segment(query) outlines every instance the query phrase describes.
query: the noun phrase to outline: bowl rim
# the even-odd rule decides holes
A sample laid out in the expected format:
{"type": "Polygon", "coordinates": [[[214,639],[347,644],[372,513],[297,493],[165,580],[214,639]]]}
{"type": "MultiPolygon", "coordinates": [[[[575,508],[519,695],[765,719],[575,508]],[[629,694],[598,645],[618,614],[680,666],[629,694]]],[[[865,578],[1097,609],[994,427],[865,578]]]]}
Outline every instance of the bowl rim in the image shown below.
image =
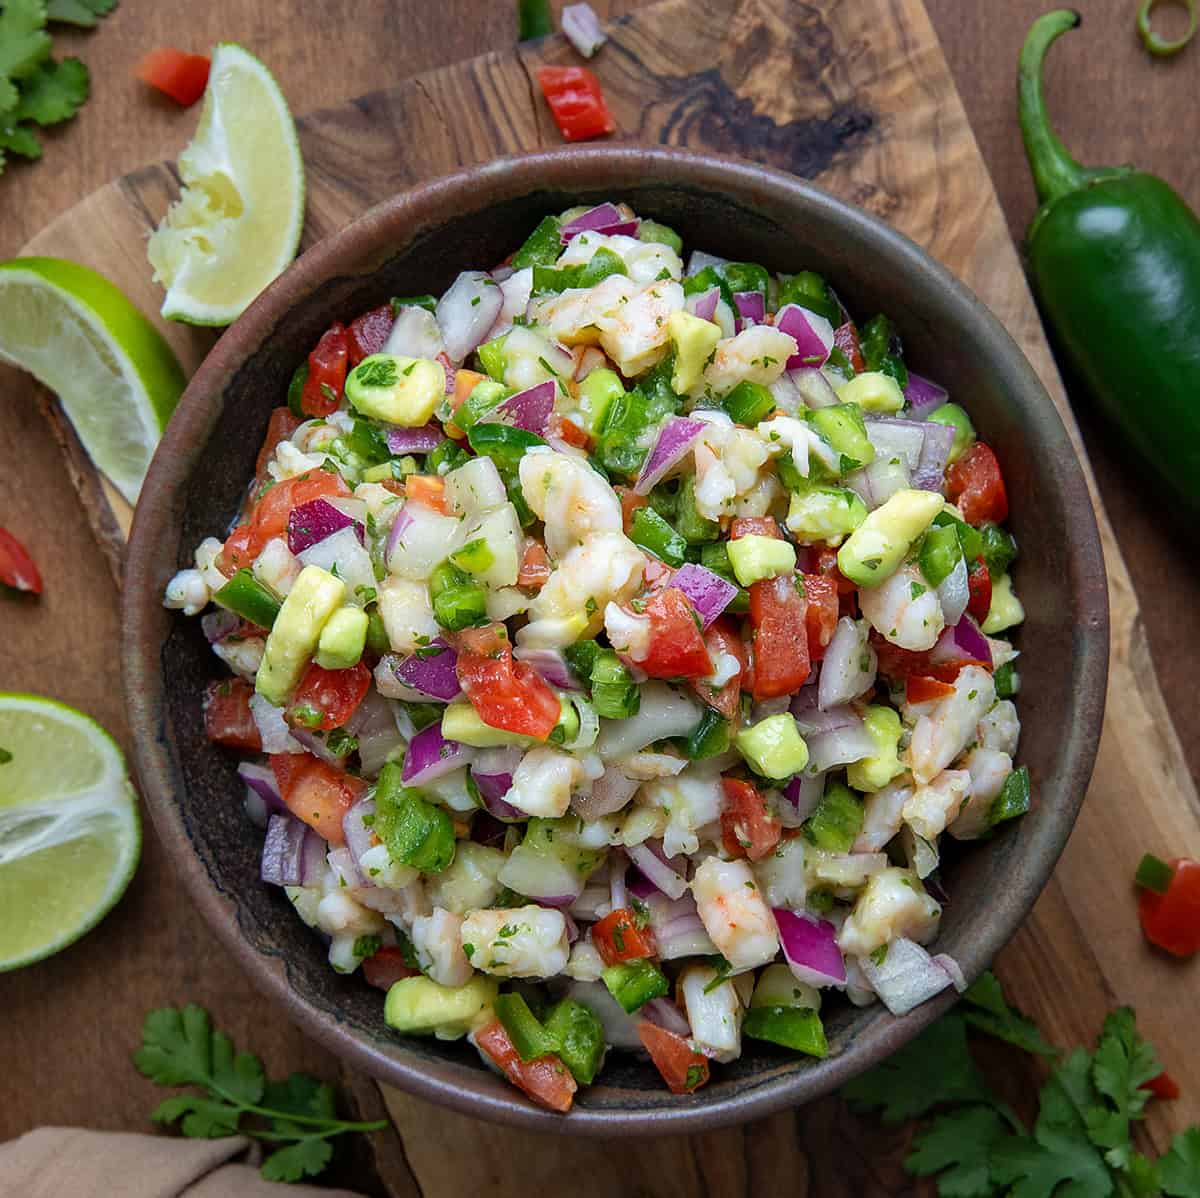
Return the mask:
{"type": "MultiPolygon", "coordinates": [[[[624,143],[548,150],[503,157],[419,184],[375,206],[336,233],[313,245],[226,330],[190,381],[153,458],[135,512],[123,575],[121,628],[122,674],[137,776],[159,838],[206,921],[260,989],[282,1005],[293,1022],[336,1055],[379,1080],[468,1115],[527,1129],[594,1135],[697,1132],[757,1118],[826,1094],[902,1046],[957,1001],[952,989],[899,1018],[882,1012],[842,1054],[819,1061],[797,1075],[745,1081],[738,1093],[706,1102],[703,1091],[674,1105],[647,1110],[576,1107],[566,1118],[533,1106],[516,1092],[484,1092],[441,1075],[420,1058],[407,1061],[385,1054],[292,989],[282,960],[263,955],[242,936],[231,897],[218,893],[191,844],[175,794],[157,624],[163,619],[158,592],[164,554],[174,563],[187,484],[221,414],[223,387],[293,306],[328,280],[346,275],[342,263],[369,261],[383,244],[396,253],[476,191],[490,198],[478,207],[540,191],[613,188],[644,179],[782,205],[819,215],[882,247],[908,271],[945,292],[971,338],[1012,383],[1011,392],[1040,437],[1071,446],[1063,421],[1021,349],[977,296],[917,244],[879,219],[796,176],[724,155],[624,143]]],[[[1076,727],[1057,796],[1025,853],[1031,884],[972,942],[965,968],[969,977],[979,972],[1018,929],[1046,885],[1070,834],[1094,764],[1103,716],[1108,660],[1108,600],[1100,538],[1082,467],[1075,451],[1059,477],[1079,603],[1073,650],[1082,727],[1076,727]]]]}

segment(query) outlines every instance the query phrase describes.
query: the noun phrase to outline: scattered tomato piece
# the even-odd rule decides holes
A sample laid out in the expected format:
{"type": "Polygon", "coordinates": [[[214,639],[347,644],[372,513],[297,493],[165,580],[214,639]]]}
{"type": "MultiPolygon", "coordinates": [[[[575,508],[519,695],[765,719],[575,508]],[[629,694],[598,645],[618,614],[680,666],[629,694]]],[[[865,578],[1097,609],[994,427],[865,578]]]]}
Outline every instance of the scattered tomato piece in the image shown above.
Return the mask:
{"type": "Polygon", "coordinates": [[[200,99],[206,89],[211,63],[207,56],[186,53],[176,49],[167,47],[153,50],[143,58],[136,69],[137,78],[154,87],[184,107],[190,106],[200,99]]]}
{"type": "Polygon", "coordinates": [[[638,1023],[639,1038],[672,1093],[680,1094],[691,1093],[708,1082],[710,1074],[709,1063],[705,1057],[694,1050],[686,1039],[644,1019],[638,1023]]]}
{"type": "Polygon", "coordinates": [[[361,315],[351,322],[347,331],[350,369],[367,357],[383,351],[394,323],[394,316],[390,304],[384,304],[361,315]]]}
{"type": "Polygon", "coordinates": [[[342,395],[349,365],[350,343],[346,328],[336,321],[322,336],[316,347],[308,356],[309,373],[304,383],[300,404],[302,411],[309,417],[322,417],[330,414],[338,408],[342,395]]]}
{"type": "Polygon", "coordinates": [[[1173,1101],[1181,1097],[1181,1090],[1178,1084],[1166,1070],[1143,1084],[1140,1088],[1151,1091],[1159,1100],[1173,1101]]]}
{"type": "Polygon", "coordinates": [[[616,126],[607,106],[597,76],[587,68],[576,66],[544,66],[537,69],[538,82],[563,137],[568,141],[588,140],[613,132],[616,126]]]}
{"type": "Polygon", "coordinates": [[[753,697],[762,700],[792,694],[804,684],[811,670],[806,627],[806,597],[798,590],[794,575],[786,574],[755,582],[750,588],[750,618],[755,631],[752,647],[754,668],[753,697]]]}
{"type": "Polygon", "coordinates": [[[822,660],[835,632],[840,613],[838,590],[834,580],[823,574],[803,574],[803,579],[807,602],[805,617],[809,660],[815,662],[822,660]]]}
{"type": "Polygon", "coordinates": [[[1003,476],[997,459],[991,448],[983,442],[975,442],[961,458],[946,470],[946,496],[949,501],[957,505],[965,522],[975,526],[988,522],[1002,523],[1007,519],[1009,508],[1003,476]]]}
{"type": "Polygon", "coordinates": [[[1200,862],[1181,857],[1170,862],[1172,873],[1168,889],[1162,894],[1143,888],[1139,894],[1139,916],[1144,934],[1151,943],[1176,956],[1187,957],[1200,951],[1200,862]]]}
{"type": "Polygon", "coordinates": [[[37,595],[42,594],[43,584],[39,571],[23,545],[7,530],[0,528],[0,583],[15,590],[37,595]]]}
{"type": "MultiPolygon", "coordinates": [[[[461,646],[457,661],[457,673],[463,689],[482,721],[492,727],[545,741],[561,717],[561,705],[554,692],[535,670],[525,662],[515,660],[506,638],[502,645],[498,643],[486,655],[467,648],[476,638],[465,638],[459,642],[461,646]]],[[[469,630],[482,633],[488,630],[469,630]]]]}
{"type": "Polygon", "coordinates": [[[862,356],[860,340],[857,328],[853,321],[848,321],[834,330],[834,344],[847,358],[855,373],[862,373],[865,369],[865,363],[862,356]]]}
{"type": "Polygon", "coordinates": [[[918,704],[947,697],[956,691],[953,685],[928,675],[910,674],[907,679],[905,689],[906,702],[910,704],[918,704]]]}
{"type": "Polygon", "coordinates": [[[550,561],[544,545],[539,541],[530,537],[525,545],[519,569],[517,585],[522,588],[530,590],[539,590],[549,578],[552,571],[550,561]]]}
{"type": "Polygon", "coordinates": [[[644,615],[650,620],[650,635],[646,658],[636,663],[648,676],[656,678],[703,678],[712,674],[713,666],[704,640],[701,621],[689,599],[678,588],[665,588],[644,600],[644,615]]]}
{"type": "Polygon", "coordinates": [[[779,820],[769,812],[764,796],[749,782],[725,777],[722,781],[725,799],[725,804],[720,817],[723,844],[730,857],[746,857],[753,861],[760,861],[772,852],[781,838],[782,826],[779,820]]]}
{"type": "Polygon", "coordinates": [[[734,720],[739,712],[740,696],[747,665],[747,651],[734,621],[729,616],[720,616],[704,633],[704,643],[714,665],[724,653],[736,658],[742,669],[717,691],[702,679],[693,679],[692,686],[701,699],[730,721],[734,720]]]}
{"type": "Polygon", "coordinates": [[[412,474],[404,479],[405,492],[408,499],[422,504],[441,514],[447,514],[445,502],[445,483],[441,477],[434,475],[420,475],[412,474]]]}
{"type": "Polygon", "coordinates": [[[260,486],[267,478],[267,467],[278,445],[291,437],[303,422],[301,418],[295,416],[287,406],[273,408],[269,421],[266,435],[258,453],[255,470],[257,482],[260,486]]]}

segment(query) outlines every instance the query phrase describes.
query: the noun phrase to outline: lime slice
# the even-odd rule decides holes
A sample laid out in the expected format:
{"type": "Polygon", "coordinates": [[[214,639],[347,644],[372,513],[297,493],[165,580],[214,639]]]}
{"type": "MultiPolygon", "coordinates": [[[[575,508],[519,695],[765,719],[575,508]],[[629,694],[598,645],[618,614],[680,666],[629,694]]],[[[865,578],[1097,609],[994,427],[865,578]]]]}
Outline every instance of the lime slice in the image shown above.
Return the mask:
{"type": "Polygon", "coordinates": [[[110,736],[86,715],[52,700],[23,694],[0,694],[0,833],[0,971],[14,969],[52,955],[91,929],[117,903],[132,877],[140,856],[141,834],[135,794],[128,779],[122,753],[110,736]]]}
{"type": "Polygon", "coordinates": [[[0,360],[28,371],[56,394],[93,461],[131,504],[135,503],[149,460],[186,382],[180,365],[161,335],[113,284],[89,268],[63,259],[28,257],[0,263],[0,360]]]}
{"type": "Polygon", "coordinates": [[[168,289],[161,315],[194,324],[219,326],[231,323],[295,257],[302,231],[305,193],[303,165],[294,122],[280,89],[261,62],[238,45],[222,43],[214,52],[200,122],[192,141],[180,156],[179,167],[184,189],[149,242],[148,251],[155,278],[168,289]]]}

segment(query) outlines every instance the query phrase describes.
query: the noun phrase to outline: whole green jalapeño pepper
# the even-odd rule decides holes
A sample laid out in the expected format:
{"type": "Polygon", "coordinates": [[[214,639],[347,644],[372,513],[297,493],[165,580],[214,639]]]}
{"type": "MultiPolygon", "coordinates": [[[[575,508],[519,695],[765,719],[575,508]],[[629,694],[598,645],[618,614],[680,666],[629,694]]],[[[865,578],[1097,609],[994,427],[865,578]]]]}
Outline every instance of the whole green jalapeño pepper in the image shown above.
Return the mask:
{"type": "Polygon", "coordinates": [[[1041,89],[1041,68],[1047,49],[1063,33],[1080,25],[1079,14],[1059,9],[1034,22],[1021,53],[1018,77],[1018,105],[1021,131],[1041,205],[1027,233],[1027,252],[1032,279],[1044,316],[1072,367],[1143,463],[1164,481],[1187,515],[1200,516],[1200,221],[1168,183],[1130,167],[1083,168],[1066,150],[1049,125],[1041,89]]]}

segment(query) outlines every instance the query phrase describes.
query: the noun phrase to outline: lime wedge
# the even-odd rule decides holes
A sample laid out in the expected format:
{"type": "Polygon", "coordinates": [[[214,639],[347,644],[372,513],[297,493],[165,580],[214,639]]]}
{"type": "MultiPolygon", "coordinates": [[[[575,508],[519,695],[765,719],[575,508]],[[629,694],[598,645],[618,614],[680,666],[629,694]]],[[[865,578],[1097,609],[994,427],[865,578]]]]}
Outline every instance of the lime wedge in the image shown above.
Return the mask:
{"type": "Polygon", "coordinates": [[[135,503],[149,460],[185,384],[185,376],[170,348],[152,325],[111,282],[86,267],[63,259],[28,257],[0,263],[0,360],[28,371],[57,395],[91,459],[131,504],[135,503]]]}
{"type": "Polygon", "coordinates": [[[219,326],[231,323],[295,257],[302,231],[305,193],[303,165],[294,122],[279,87],[261,62],[238,45],[222,43],[214,52],[200,122],[192,141],[180,156],[179,167],[184,189],[149,242],[148,251],[155,278],[168,289],[161,315],[194,324],[219,326]]]}
{"type": "Polygon", "coordinates": [[[0,694],[0,855],[0,971],[14,969],[52,955],[91,929],[117,903],[132,877],[140,856],[141,834],[135,794],[128,779],[122,753],[110,736],[86,715],[52,700],[23,694],[0,694]]]}

